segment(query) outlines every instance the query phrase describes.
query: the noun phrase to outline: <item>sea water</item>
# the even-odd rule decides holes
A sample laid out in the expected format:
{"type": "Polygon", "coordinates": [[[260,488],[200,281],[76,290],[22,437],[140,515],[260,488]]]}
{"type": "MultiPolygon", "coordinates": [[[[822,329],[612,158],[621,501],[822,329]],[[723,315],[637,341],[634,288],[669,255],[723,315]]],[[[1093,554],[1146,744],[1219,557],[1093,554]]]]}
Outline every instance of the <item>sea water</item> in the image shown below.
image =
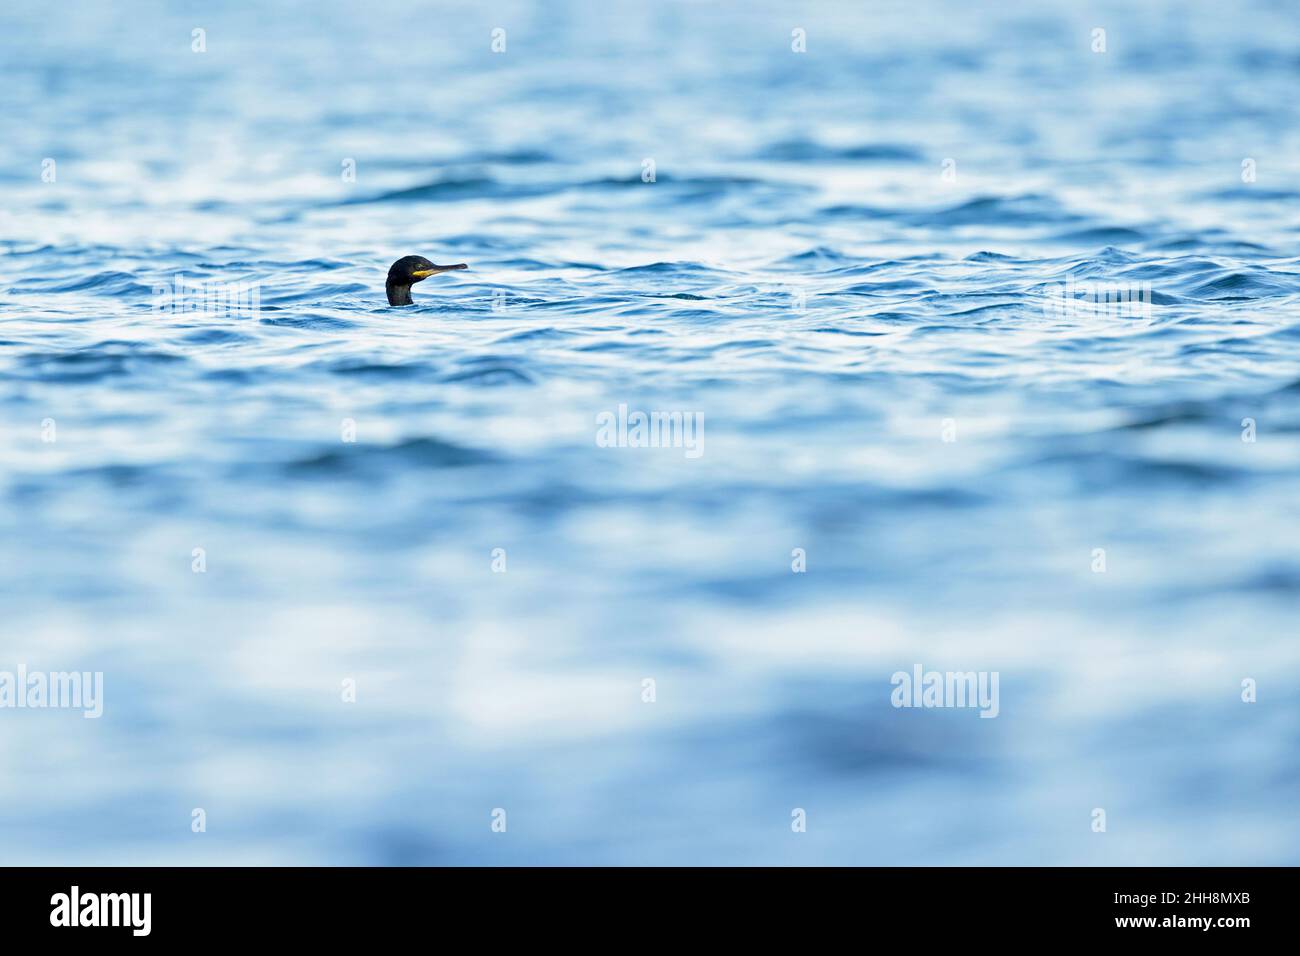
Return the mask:
{"type": "Polygon", "coordinates": [[[0,863],[515,863],[1219,864],[1299,862],[1300,598],[1300,23],[1290,2],[1066,3],[512,3],[48,4],[9,0],[0,24],[0,671],[103,674],[97,721],[74,708],[0,708],[0,863]],[[894,707],[892,675],[923,670],[999,688],[995,720],[968,706],[894,707]],[[386,267],[408,253],[470,266],[415,285],[413,308],[385,305],[386,267]]]}

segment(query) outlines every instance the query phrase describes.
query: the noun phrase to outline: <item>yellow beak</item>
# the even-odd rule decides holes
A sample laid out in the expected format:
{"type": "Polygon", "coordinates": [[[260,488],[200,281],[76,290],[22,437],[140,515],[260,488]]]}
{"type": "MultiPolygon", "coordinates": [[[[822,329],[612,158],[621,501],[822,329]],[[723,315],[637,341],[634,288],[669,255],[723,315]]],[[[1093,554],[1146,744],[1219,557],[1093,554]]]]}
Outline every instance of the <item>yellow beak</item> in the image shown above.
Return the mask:
{"type": "Polygon", "coordinates": [[[414,270],[409,274],[414,278],[421,279],[426,278],[432,275],[448,271],[459,270],[466,268],[465,264],[457,264],[453,265],[435,265],[431,269],[423,270],[414,270]]]}

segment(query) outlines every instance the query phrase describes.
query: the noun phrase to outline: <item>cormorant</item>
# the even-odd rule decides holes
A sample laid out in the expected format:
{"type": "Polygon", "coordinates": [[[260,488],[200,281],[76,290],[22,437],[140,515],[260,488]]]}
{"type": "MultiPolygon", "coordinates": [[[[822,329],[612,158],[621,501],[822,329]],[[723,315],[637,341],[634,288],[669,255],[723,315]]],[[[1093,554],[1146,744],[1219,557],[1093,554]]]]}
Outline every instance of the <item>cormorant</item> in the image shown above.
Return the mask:
{"type": "Polygon", "coordinates": [[[403,257],[392,264],[388,273],[386,284],[386,292],[390,306],[413,305],[410,293],[410,285],[442,272],[466,269],[467,265],[463,263],[448,265],[437,265],[422,257],[413,255],[403,257]]]}

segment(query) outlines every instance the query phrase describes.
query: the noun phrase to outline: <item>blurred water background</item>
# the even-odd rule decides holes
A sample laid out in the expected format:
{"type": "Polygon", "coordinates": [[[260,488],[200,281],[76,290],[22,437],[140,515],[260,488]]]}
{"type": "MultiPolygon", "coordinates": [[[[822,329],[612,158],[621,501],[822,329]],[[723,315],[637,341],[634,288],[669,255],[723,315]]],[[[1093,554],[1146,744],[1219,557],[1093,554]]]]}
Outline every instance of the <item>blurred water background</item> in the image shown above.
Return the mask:
{"type": "Polygon", "coordinates": [[[105,713],[0,709],[0,863],[506,863],[1223,864],[1300,862],[1300,652],[1296,644],[1300,519],[1300,26],[1293,3],[440,3],[9,3],[0,24],[0,670],[103,671],[105,713]],[[1000,673],[1000,715],[892,708],[890,674],[924,668],[1000,673]],[[596,416],[619,406],[703,415],[703,451],[597,446],[596,416]],[[176,278],[258,285],[259,315],[157,311],[155,289],[176,278]],[[1149,284],[1151,308],[1125,316],[1049,306],[1066,281],[1149,284]],[[471,267],[415,286],[415,308],[389,310],[381,286],[389,262],[411,253],[471,267]]]}

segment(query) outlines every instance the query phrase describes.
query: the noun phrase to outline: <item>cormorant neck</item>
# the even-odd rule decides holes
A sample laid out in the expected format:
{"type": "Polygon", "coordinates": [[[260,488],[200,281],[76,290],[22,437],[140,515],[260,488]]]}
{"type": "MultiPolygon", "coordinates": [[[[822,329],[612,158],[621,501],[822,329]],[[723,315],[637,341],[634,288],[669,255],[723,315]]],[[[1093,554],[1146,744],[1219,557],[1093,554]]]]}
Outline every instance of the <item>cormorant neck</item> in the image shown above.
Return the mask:
{"type": "Polygon", "coordinates": [[[410,294],[410,285],[400,285],[395,283],[390,280],[386,284],[386,290],[389,306],[412,305],[413,301],[410,294]]]}

